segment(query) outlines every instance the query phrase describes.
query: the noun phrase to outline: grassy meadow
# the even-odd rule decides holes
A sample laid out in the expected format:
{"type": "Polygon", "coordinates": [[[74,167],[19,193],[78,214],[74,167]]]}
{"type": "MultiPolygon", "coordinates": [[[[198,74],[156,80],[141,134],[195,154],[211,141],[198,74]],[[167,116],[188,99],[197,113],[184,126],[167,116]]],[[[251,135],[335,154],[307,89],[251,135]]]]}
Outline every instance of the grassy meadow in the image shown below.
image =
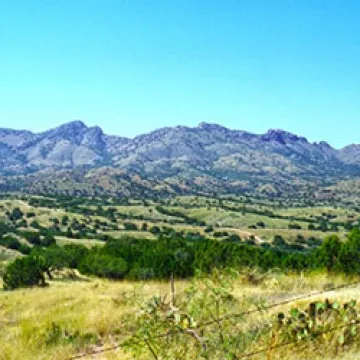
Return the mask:
{"type": "MultiPolygon", "coordinates": [[[[123,204],[111,199],[59,199],[48,197],[14,196],[0,200],[0,221],[14,230],[3,236],[14,238],[16,244],[5,242],[0,246],[0,275],[4,274],[6,266],[16,259],[26,256],[26,252],[20,251],[18,245],[25,245],[27,253],[39,245],[30,241],[31,235],[51,231],[58,246],[63,247],[70,244],[83,245],[87,248],[101,248],[110,239],[123,239],[127,238],[146,239],[156,242],[159,237],[180,234],[189,241],[200,241],[206,237],[221,242],[247,243],[257,247],[277,247],[280,237],[286,250],[303,253],[321,244],[325,237],[336,234],[343,242],[350,227],[359,224],[360,216],[354,209],[341,204],[335,207],[328,204],[319,204],[315,206],[283,204],[273,201],[264,202],[257,199],[180,196],[169,199],[145,200],[128,199],[123,204]]],[[[83,275],[76,270],[63,269],[55,272],[53,279],[46,279],[48,286],[18,289],[11,291],[0,290],[0,360],[66,360],[74,356],[83,354],[83,359],[200,359],[199,345],[193,337],[184,342],[181,337],[173,340],[178,343],[178,349],[173,348],[174,342],[168,344],[168,355],[155,357],[151,352],[120,348],[95,355],[89,354],[124,342],[130,335],[139,332],[139,316],[143,304],[158,295],[169,299],[170,287],[168,281],[132,281],[128,280],[114,281],[83,275]]],[[[324,272],[282,272],[277,269],[264,272],[254,269],[240,269],[240,273],[233,279],[229,296],[231,300],[222,310],[229,314],[259,309],[305,294],[329,288],[360,279],[343,275],[331,275],[324,272]]],[[[241,346],[245,354],[270,346],[275,342],[264,335],[264,324],[272,324],[274,316],[282,312],[286,313],[295,307],[306,307],[310,301],[322,301],[326,298],[343,303],[360,297],[360,286],[353,286],[259,312],[230,324],[232,333],[241,332],[245,339],[241,346]],[[261,328],[259,335],[253,335],[261,328]]],[[[329,337],[328,341],[292,345],[249,357],[255,359],[360,359],[356,341],[340,347],[334,345],[333,337],[329,337]]],[[[177,304],[188,311],[193,300],[186,289],[191,288],[196,280],[175,280],[177,304]]],[[[198,315],[203,320],[211,317],[204,306],[198,315]]],[[[218,331],[213,327],[200,336],[212,336],[218,331]]],[[[220,355],[210,354],[208,359],[223,359],[220,355]]],[[[242,358],[233,354],[228,359],[242,358]]],[[[201,290],[192,298],[201,297],[201,290]]]]}
{"type": "MultiPolygon", "coordinates": [[[[1,329],[0,336],[1,352],[0,359],[11,360],[67,359],[74,355],[104,349],[120,343],[125,340],[128,334],[136,331],[129,321],[139,309],[139,303],[157,294],[162,295],[169,294],[169,282],[114,282],[92,278],[80,277],[71,278],[62,274],[45,288],[22,289],[9,292],[0,291],[0,319],[1,329]],[[56,333],[57,328],[61,334],[56,333]],[[69,340],[73,336],[74,340],[69,340]]],[[[241,276],[235,280],[232,292],[237,304],[230,309],[235,313],[254,309],[253,303],[264,302],[270,305],[274,303],[344,283],[349,280],[340,276],[332,277],[324,274],[306,275],[286,275],[278,273],[270,273],[260,277],[256,283],[246,275],[241,276]]],[[[273,313],[287,310],[292,307],[305,305],[309,300],[302,300],[241,320],[242,328],[249,329],[265,319],[269,319],[273,313]]],[[[360,285],[337,291],[327,293],[326,297],[341,302],[359,298],[360,285]]],[[[308,352],[303,353],[292,347],[273,352],[271,359],[303,359],[309,356],[308,352]]],[[[132,354],[121,349],[96,356],[85,356],[84,359],[133,359],[132,354]]],[[[331,345],[328,349],[322,349],[317,357],[315,350],[311,356],[315,359],[332,359],[334,355],[331,345]]],[[[340,359],[360,358],[355,344],[342,354],[338,354],[340,359]]],[[[180,298],[184,297],[184,289],[189,285],[189,281],[175,281],[176,296],[180,298]]],[[[310,298],[312,300],[323,299],[324,295],[310,298]]],[[[255,357],[255,359],[268,359],[266,355],[255,357]]],[[[150,354],[140,358],[151,359],[150,354]]]]}

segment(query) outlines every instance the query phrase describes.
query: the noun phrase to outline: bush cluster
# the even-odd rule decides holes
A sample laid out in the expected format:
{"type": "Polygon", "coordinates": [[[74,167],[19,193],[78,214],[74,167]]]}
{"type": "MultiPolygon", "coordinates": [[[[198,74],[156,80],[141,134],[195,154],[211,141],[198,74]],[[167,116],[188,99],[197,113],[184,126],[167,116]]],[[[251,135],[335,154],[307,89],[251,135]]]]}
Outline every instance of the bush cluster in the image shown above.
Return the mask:
{"type": "Polygon", "coordinates": [[[34,269],[39,268],[42,275],[46,274],[50,277],[53,270],[67,267],[79,269],[81,273],[112,279],[147,279],[151,278],[162,279],[169,278],[172,274],[176,277],[181,278],[192,277],[197,270],[204,272],[210,272],[215,268],[234,267],[232,268],[255,267],[265,270],[276,268],[283,270],[299,271],[325,269],[332,272],[342,272],[346,274],[360,274],[360,230],[351,230],[346,240],[342,243],[337,236],[331,236],[325,239],[321,246],[304,251],[291,251],[275,247],[263,247],[237,241],[221,241],[206,239],[195,241],[179,235],[160,236],[157,241],[131,238],[111,239],[102,247],[96,247],[88,249],[80,245],[67,245],[63,247],[52,245],[46,248],[35,246],[29,256],[17,260],[7,268],[4,278],[5,288],[10,289],[22,286],[29,286],[36,285],[43,281],[42,277],[34,273],[35,280],[29,280],[27,272],[29,262],[38,264],[34,269]]]}

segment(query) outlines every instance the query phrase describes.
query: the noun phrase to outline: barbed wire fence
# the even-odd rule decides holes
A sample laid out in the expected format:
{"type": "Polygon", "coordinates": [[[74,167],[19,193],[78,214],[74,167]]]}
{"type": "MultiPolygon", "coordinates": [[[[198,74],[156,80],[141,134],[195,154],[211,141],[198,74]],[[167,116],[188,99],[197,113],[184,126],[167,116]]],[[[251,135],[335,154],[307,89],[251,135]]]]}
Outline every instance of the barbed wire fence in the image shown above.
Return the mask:
{"type": "MultiPolygon", "coordinates": [[[[298,301],[305,300],[318,296],[324,295],[336,291],[360,285],[360,281],[357,281],[349,283],[343,284],[331,287],[327,289],[316,291],[302,295],[296,296],[286,300],[272,304],[268,306],[243,312],[226,314],[218,319],[202,323],[189,329],[194,331],[231,319],[238,318],[268,311],[278,307],[287,305],[298,301]]],[[[250,358],[272,350],[274,350],[294,344],[298,344],[300,340],[292,340],[251,352],[235,357],[237,359],[241,359],[250,358]]],[[[65,360],[74,360],[97,355],[114,351],[124,347],[123,345],[119,344],[96,350],[71,356],[65,360]]],[[[145,338],[140,338],[137,340],[128,341],[126,346],[133,345],[138,345],[150,340],[156,340],[178,334],[185,331],[182,329],[174,329],[165,333],[145,338]]],[[[350,326],[360,326],[360,320],[331,328],[317,334],[319,336],[339,330],[344,329],[350,326]]],[[[134,337],[136,334],[128,334],[124,337],[134,337]]]]}

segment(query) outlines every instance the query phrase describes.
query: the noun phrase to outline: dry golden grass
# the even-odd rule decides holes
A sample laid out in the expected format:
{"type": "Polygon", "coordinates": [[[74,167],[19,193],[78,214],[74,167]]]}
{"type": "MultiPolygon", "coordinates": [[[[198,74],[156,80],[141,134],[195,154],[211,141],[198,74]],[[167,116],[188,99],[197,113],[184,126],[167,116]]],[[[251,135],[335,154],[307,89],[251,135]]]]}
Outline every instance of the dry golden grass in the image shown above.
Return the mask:
{"type": "Polygon", "coordinates": [[[61,236],[57,236],[56,239],[56,243],[61,246],[65,245],[74,244],[79,245],[83,245],[89,248],[93,247],[94,246],[102,246],[104,245],[104,241],[92,239],[74,239],[61,236]]]}
{"type": "MultiPolygon", "coordinates": [[[[0,343],[1,349],[0,360],[15,360],[66,359],[71,355],[82,351],[69,344],[57,344],[53,346],[47,345],[52,327],[55,323],[68,333],[92,334],[98,337],[106,344],[113,344],[115,333],[120,339],[123,335],[125,324],[121,321],[126,313],[135,311],[136,303],[129,300],[139,292],[144,297],[159,293],[166,293],[169,284],[158,282],[153,282],[146,284],[137,284],[126,282],[112,282],[104,280],[93,280],[81,279],[77,281],[71,281],[59,280],[51,282],[48,288],[23,289],[10,292],[0,291],[0,343]]],[[[119,352],[118,359],[123,359],[124,354],[119,352]]],[[[183,283],[178,283],[179,290],[183,287],[183,283]]]]}
{"type": "MultiPolygon", "coordinates": [[[[11,292],[0,291],[0,360],[45,360],[53,359],[59,360],[66,359],[70,356],[88,350],[119,343],[131,329],[131,325],[124,322],[128,314],[134,313],[138,308],[137,298],[144,299],[156,294],[167,294],[169,290],[169,284],[165,282],[134,283],[130,282],[113,282],[104,280],[80,278],[72,281],[60,279],[51,282],[49,287],[45,288],[24,289],[11,292]],[[48,341],[54,323],[69,334],[81,333],[91,335],[99,338],[99,344],[81,346],[77,343],[61,342],[52,344],[48,341]]],[[[349,281],[341,276],[331,277],[323,274],[303,275],[286,275],[275,273],[270,273],[263,277],[254,272],[253,276],[244,275],[235,282],[234,296],[240,300],[245,298],[256,301],[264,298],[269,304],[278,302],[289,298],[349,281]]],[[[326,297],[344,301],[358,298],[360,294],[360,287],[352,287],[347,289],[326,294],[326,297]]],[[[120,349],[114,352],[106,353],[87,359],[131,359],[120,349]]],[[[187,281],[177,281],[176,286],[176,292],[180,296],[187,285],[187,281]]],[[[282,351],[282,359],[296,359],[296,355],[282,351]]],[[[294,303],[274,310],[274,312],[287,309],[298,304],[294,303]]],[[[343,358],[345,360],[358,358],[359,354],[353,354],[343,358]]],[[[257,317],[253,317],[251,321],[257,321],[257,317]]],[[[324,299],[323,295],[314,298],[324,299]]],[[[297,305],[305,304],[304,300],[297,305]]],[[[235,310],[242,311],[243,307],[235,310]]]]}
{"type": "Polygon", "coordinates": [[[314,237],[315,238],[322,239],[328,236],[335,235],[341,239],[345,239],[346,235],[346,231],[333,232],[329,231],[327,232],[315,231],[304,229],[300,230],[292,229],[272,229],[267,228],[263,229],[252,229],[247,231],[249,231],[266,241],[272,241],[276,235],[281,235],[285,239],[290,242],[296,239],[299,234],[306,238],[314,237]]]}

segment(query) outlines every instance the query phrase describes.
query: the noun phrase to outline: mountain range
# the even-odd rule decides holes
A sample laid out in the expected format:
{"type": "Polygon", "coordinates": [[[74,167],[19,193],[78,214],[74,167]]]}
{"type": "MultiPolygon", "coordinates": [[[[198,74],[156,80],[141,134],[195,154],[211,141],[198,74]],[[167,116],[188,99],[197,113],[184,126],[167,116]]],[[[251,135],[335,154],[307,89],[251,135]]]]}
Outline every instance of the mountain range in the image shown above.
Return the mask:
{"type": "Polygon", "coordinates": [[[330,185],[339,181],[360,176],[360,145],[350,145],[340,149],[335,149],[325,142],[312,143],[305,138],[282,130],[272,129],[264,134],[255,134],[241,130],[232,130],[216,124],[202,123],[195,127],[176,126],[163,128],[131,138],[106,135],[99,126],[89,127],[80,121],[74,121],[41,133],[0,128],[0,184],[5,188],[17,189],[22,186],[34,192],[40,192],[49,187],[59,192],[86,191],[99,188],[103,191],[120,195],[148,191],[182,192],[213,191],[219,192],[267,191],[275,194],[285,191],[290,187],[294,190],[301,188],[305,189],[315,185],[330,185]]]}

